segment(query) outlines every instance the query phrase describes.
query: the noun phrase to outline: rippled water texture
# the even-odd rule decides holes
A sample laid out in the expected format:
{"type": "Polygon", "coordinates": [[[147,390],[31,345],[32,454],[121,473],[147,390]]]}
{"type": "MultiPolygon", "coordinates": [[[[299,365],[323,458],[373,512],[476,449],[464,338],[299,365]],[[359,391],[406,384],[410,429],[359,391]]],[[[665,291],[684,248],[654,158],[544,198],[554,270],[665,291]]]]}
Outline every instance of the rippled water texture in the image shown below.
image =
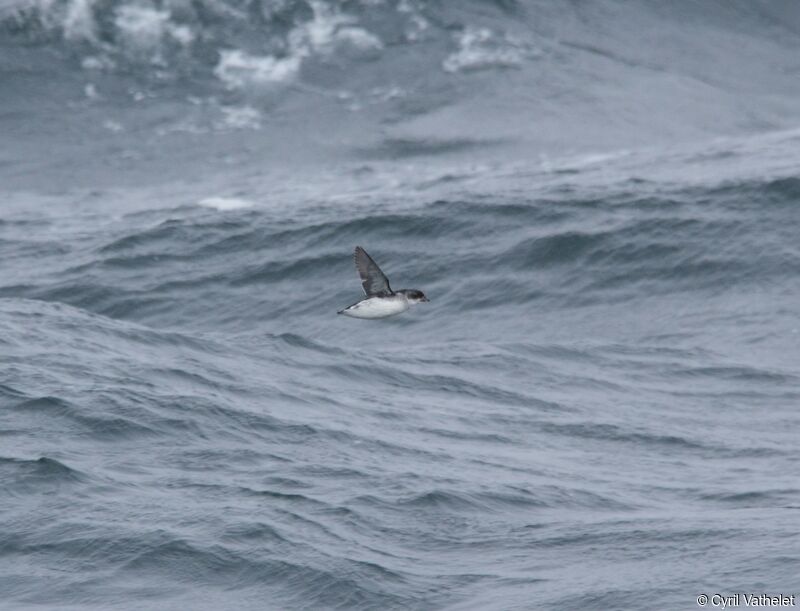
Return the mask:
{"type": "Polygon", "coordinates": [[[800,153],[797,69],[800,15],[794,3],[504,2],[196,2],[14,1],[0,5],[0,609],[693,609],[700,593],[800,594],[798,448],[800,389],[800,153]],[[367,322],[335,315],[362,295],[351,257],[355,245],[366,247],[396,287],[421,288],[431,300],[396,318],[367,322]]]}

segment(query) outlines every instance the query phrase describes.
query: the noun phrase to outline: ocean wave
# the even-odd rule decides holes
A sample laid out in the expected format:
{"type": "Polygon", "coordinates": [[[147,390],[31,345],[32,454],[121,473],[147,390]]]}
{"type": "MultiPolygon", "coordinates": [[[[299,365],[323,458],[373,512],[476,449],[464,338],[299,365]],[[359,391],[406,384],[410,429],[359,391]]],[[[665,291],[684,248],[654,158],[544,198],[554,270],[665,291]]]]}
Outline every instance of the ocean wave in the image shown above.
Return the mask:
{"type": "Polygon", "coordinates": [[[800,490],[792,488],[786,489],[758,490],[731,492],[730,491],[709,493],[705,492],[699,496],[703,500],[716,502],[722,505],[734,505],[740,507],[753,507],[774,506],[789,502],[799,494],[800,490]]]}
{"type": "Polygon", "coordinates": [[[627,431],[622,427],[610,424],[593,423],[565,424],[547,423],[541,426],[547,431],[558,434],[612,442],[625,442],[650,446],[656,446],[660,445],[698,451],[706,450],[711,451],[704,443],[681,436],[671,435],[662,435],[654,433],[635,431],[627,431]]]}
{"type": "MultiPolygon", "coordinates": [[[[785,58],[794,56],[793,38],[776,36],[768,23],[793,24],[795,15],[779,3],[754,16],[749,4],[738,0],[710,10],[687,6],[679,13],[661,13],[646,2],[634,1],[627,11],[597,11],[588,5],[528,4],[474,0],[453,4],[408,0],[401,2],[295,0],[281,1],[199,0],[191,3],[90,0],[10,0],[0,14],[0,37],[10,94],[0,101],[0,119],[8,129],[56,144],[51,152],[66,163],[75,154],[87,156],[73,173],[59,171],[63,181],[92,184],[111,167],[124,174],[169,165],[177,175],[207,175],[209,167],[194,166],[197,159],[233,160],[258,174],[266,161],[291,168],[318,159],[369,161],[484,158],[505,162],[529,161],[559,179],[602,171],[611,162],[649,148],[672,155],[677,144],[768,129],[791,129],[798,123],[791,102],[796,96],[785,74],[793,69],[785,58]],[[55,98],[70,102],[69,125],[42,120],[58,112],[43,101],[55,98]],[[199,134],[206,137],[192,160],[170,154],[172,144],[195,148],[199,134]],[[691,114],[670,93],[677,77],[687,89],[681,99],[693,100],[691,114]],[[752,29],[753,53],[741,54],[741,23],[752,29]],[[657,28],[665,33],[663,44],[653,48],[640,34],[657,28]],[[651,78],[647,85],[617,96],[620,84],[651,78]],[[584,152],[567,164],[551,161],[576,150],[584,152]],[[743,70],[729,71],[726,57],[737,57],[743,70]],[[501,109],[489,101],[497,90],[505,92],[501,109]],[[78,143],[69,134],[91,132],[91,137],[78,143]],[[654,122],[648,109],[658,109],[665,122],[654,122]],[[699,22],[698,30],[687,30],[682,19],[699,22]],[[759,73],[757,86],[743,75],[759,73]],[[707,83],[714,83],[716,96],[708,96],[707,83]]],[[[706,151],[693,151],[691,166],[718,165],[734,175],[748,148],[714,141],[706,151]]],[[[18,184],[35,187],[42,160],[27,150],[1,161],[18,184]]]]}
{"type": "MultiPolygon", "coordinates": [[[[290,307],[305,315],[317,310],[318,304],[289,286],[327,286],[332,277],[352,278],[349,252],[356,243],[366,247],[391,274],[397,287],[415,275],[405,256],[409,242],[415,244],[420,258],[426,260],[425,276],[417,281],[433,287],[432,296],[447,296],[459,310],[474,311],[506,304],[556,304],[569,292],[575,305],[623,300],[644,287],[654,295],[678,291],[712,293],[775,282],[800,269],[800,256],[784,242],[772,248],[761,232],[787,232],[786,208],[760,209],[757,232],[745,216],[757,203],[742,208],[745,197],[793,198],[793,192],[772,182],[750,184],[727,196],[712,185],[706,192],[681,190],[655,198],[610,193],[605,199],[566,196],[516,203],[458,199],[423,202],[402,213],[357,211],[343,218],[323,212],[309,215],[303,222],[274,224],[270,209],[252,208],[217,213],[188,208],[170,212],[176,217],[150,224],[160,213],[138,214],[132,228],[112,236],[99,236],[88,248],[63,245],[56,251],[33,240],[23,249],[7,244],[20,257],[44,257],[38,282],[1,287],[2,294],[65,303],[110,317],[149,323],[171,316],[231,318],[232,312],[221,296],[231,291],[240,295],[242,309],[257,296],[257,287],[282,287],[288,300],[276,310],[262,309],[260,316],[277,316],[290,307]],[[435,245],[446,239],[461,242],[466,246],[450,252],[435,245]],[[199,311],[198,301],[222,306],[199,311]],[[689,205],[713,197],[715,205],[689,205]],[[471,299],[457,299],[467,289],[471,299]],[[575,287],[580,287],[580,301],[575,300],[575,287]],[[737,213],[728,212],[735,202],[737,213]]],[[[334,291],[345,301],[358,296],[357,283],[349,290],[339,282],[334,291]]]]}
{"type": "Polygon", "coordinates": [[[5,32],[18,38],[41,42],[60,41],[79,54],[85,70],[117,70],[139,66],[169,77],[199,71],[215,76],[226,88],[243,89],[293,81],[306,62],[332,59],[336,55],[352,59],[373,58],[384,46],[380,37],[360,24],[361,13],[371,10],[400,23],[415,19],[402,10],[380,10],[371,3],[356,3],[355,12],[348,12],[343,5],[318,1],[256,2],[247,7],[231,0],[204,0],[193,4],[167,5],[133,2],[116,3],[100,0],[26,1],[12,2],[0,16],[0,24],[5,32]]]}
{"type": "MultiPolygon", "coordinates": [[[[596,510],[626,510],[630,507],[611,498],[607,498],[585,490],[546,485],[537,487],[536,490],[520,489],[490,492],[469,492],[439,489],[418,493],[400,499],[381,498],[371,495],[357,497],[353,502],[358,506],[371,507],[394,513],[402,513],[409,507],[419,511],[434,514],[439,513],[468,515],[474,513],[497,513],[522,510],[533,511],[550,507],[590,507],[596,510]]],[[[443,532],[440,537],[446,538],[443,532]]]]}
{"type": "Polygon", "coordinates": [[[522,63],[526,55],[530,55],[532,51],[526,50],[522,42],[508,36],[499,39],[490,29],[468,27],[458,35],[458,50],[447,57],[442,64],[443,69],[448,72],[459,72],[481,70],[493,68],[518,68],[522,63]]]}
{"type": "Polygon", "coordinates": [[[10,411],[15,412],[15,420],[25,422],[27,428],[41,429],[54,426],[56,420],[64,420],[78,426],[73,432],[79,434],[85,432],[100,440],[108,441],[119,439],[156,435],[156,430],[128,418],[99,415],[93,415],[87,410],[79,407],[65,400],[54,397],[40,397],[25,400],[8,407],[10,411]]]}
{"type": "Polygon", "coordinates": [[[799,13],[784,2],[755,5],[747,0],[668,6],[642,0],[561,3],[478,0],[450,3],[417,0],[8,0],[0,11],[0,118],[3,213],[0,222],[0,391],[4,533],[0,542],[2,607],[252,609],[275,608],[681,608],[689,589],[725,576],[780,588],[795,582],[798,370],[798,84],[794,79],[799,13]],[[421,288],[432,301],[388,320],[362,322],[335,313],[364,296],[351,256],[356,245],[366,248],[398,288],[421,288]]]}
{"type": "Polygon", "coordinates": [[[3,475],[5,492],[13,497],[17,496],[51,494],[62,487],[86,482],[90,479],[85,473],[70,467],[58,460],[46,457],[41,457],[37,459],[27,459],[0,457],[0,471],[3,475]]]}

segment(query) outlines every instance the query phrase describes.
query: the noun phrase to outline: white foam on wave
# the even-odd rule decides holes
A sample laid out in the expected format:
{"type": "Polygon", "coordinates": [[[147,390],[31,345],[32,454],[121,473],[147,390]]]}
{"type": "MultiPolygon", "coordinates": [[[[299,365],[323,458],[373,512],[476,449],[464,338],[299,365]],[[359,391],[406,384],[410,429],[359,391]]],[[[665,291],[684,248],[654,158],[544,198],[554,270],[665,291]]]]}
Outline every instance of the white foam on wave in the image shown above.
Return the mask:
{"type": "Polygon", "coordinates": [[[163,45],[168,42],[173,41],[184,47],[190,45],[194,39],[194,34],[188,26],[175,23],[171,21],[171,12],[146,5],[125,5],[118,8],[115,15],[114,24],[121,39],[128,48],[140,53],[152,53],[151,59],[157,62],[162,61],[161,54],[163,45]]]}
{"type": "MultiPolygon", "coordinates": [[[[159,51],[164,42],[173,41],[185,47],[194,41],[195,35],[191,27],[173,22],[171,12],[165,8],[161,8],[146,2],[135,4],[122,4],[112,8],[114,35],[119,37],[127,47],[139,50],[159,51]]],[[[60,29],[67,40],[84,41],[96,44],[106,51],[110,49],[107,41],[101,41],[98,35],[99,23],[98,17],[106,9],[105,4],[97,0],[69,0],[62,2],[55,0],[39,0],[35,4],[44,25],[49,28],[60,29]]]]}
{"type": "Polygon", "coordinates": [[[143,48],[152,48],[157,47],[166,32],[170,12],[145,6],[134,6],[126,5],[120,7],[117,11],[114,22],[118,30],[128,44],[143,48]]]}
{"type": "MultiPolygon", "coordinates": [[[[215,28],[206,26],[193,15],[218,11],[221,18],[239,24],[248,20],[248,11],[239,8],[233,0],[207,0],[195,3],[184,0],[126,0],[118,2],[103,0],[14,0],[31,3],[28,9],[46,29],[61,34],[65,39],[83,44],[92,53],[83,58],[82,66],[87,70],[112,70],[119,64],[131,61],[157,65],[165,69],[161,76],[172,75],[173,62],[178,67],[183,60],[191,62],[197,60],[191,52],[195,43],[216,44],[215,28]]],[[[358,16],[346,13],[340,5],[319,0],[308,0],[309,14],[297,18],[285,34],[278,32],[259,48],[260,41],[248,39],[248,45],[239,47],[234,41],[217,48],[218,59],[212,73],[230,90],[240,90],[281,87],[294,81],[305,62],[340,55],[357,59],[375,59],[385,48],[381,39],[360,24],[358,16]]],[[[367,0],[367,3],[381,4],[382,0],[367,0]]]]}
{"type": "Polygon", "coordinates": [[[223,115],[222,127],[237,129],[259,129],[261,126],[262,115],[257,109],[250,106],[225,106],[220,108],[223,115]]]}
{"type": "Polygon", "coordinates": [[[124,131],[124,126],[120,123],[111,119],[105,119],[102,124],[103,128],[114,133],[118,133],[124,131]]]}
{"type": "Polygon", "coordinates": [[[250,208],[255,204],[247,199],[228,197],[208,197],[197,202],[199,206],[215,209],[221,211],[229,211],[250,208]]]}
{"type": "Polygon", "coordinates": [[[312,19],[293,30],[289,37],[290,47],[305,57],[315,52],[328,53],[334,51],[337,46],[348,45],[362,51],[379,50],[383,48],[380,39],[363,28],[355,26],[354,18],[332,10],[329,6],[321,2],[311,2],[314,15],[312,19]]]}
{"type": "Polygon", "coordinates": [[[240,89],[260,85],[285,83],[295,78],[305,60],[314,56],[326,56],[340,50],[362,56],[369,56],[381,50],[383,45],[379,38],[362,28],[355,26],[354,18],[341,14],[320,2],[312,2],[313,18],[292,30],[289,35],[287,52],[284,56],[250,54],[240,49],[229,49],[220,51],[220,59],[213,73],[230,89],[240,89]]]}
{"type": "MultiPolygon", "coordinates": [[[[67,6],[66,12],[63,19],[63,29],[65,38],[69,40],[83,40],[96,41],[96,24],[93,12],[93,0],[71,0],[67,6]]],[[[48,9],[54,3],[45,1],[42,8],[48,9]]]]}
{"type": "Polygon", "coordinates": [[[301,57],[296,55],[283,58],[277,58],[273,56],[254,56],[240,50],[221,50],[219,62],[214,70],[214,74],[230,89],[238,89],[253,85],[284,82],[294,77],[300,68],[301,57]]]}
{"type": "Polygon", "coordinates": [[[524,58],[523,49],[508,37],[497,37],[489,28],[478,28],[468,27],[458,35],[458,50],[447,57],[442,64],[444,70],[451,73],[495,68],[500,67],[515,68],[520,66],[524,58]]]}
{"type": "Polygon", "coordinates": [[[336,36],[334,40],[339,43],[349,43],[356,49],[360,51],[376,51],[383,48],[381,41],[375,36],[369,32],[361,28],[353,27],[346,27],[337,31],[336,36]]]}
{"type": "Polygon", "coordinates": [[[81,65],[84,70],[93,71],[110,70],[114,68],[115,64],[110,58],[102,56],[87,56],[81,61],[81,65]]]}

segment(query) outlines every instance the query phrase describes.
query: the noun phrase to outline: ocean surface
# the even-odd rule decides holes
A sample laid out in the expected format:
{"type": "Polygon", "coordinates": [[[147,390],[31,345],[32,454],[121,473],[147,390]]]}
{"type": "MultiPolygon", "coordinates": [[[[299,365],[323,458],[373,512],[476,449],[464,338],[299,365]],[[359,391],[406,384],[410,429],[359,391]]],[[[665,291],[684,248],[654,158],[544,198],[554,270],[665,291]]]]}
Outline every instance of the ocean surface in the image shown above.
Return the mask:
{"type": "Polygon", "coordinates": [[[0,0],[0,610],[585,609],[696,609],[700,594],[800,594],[800,3],[788,0],[621,1],[425,0],[0,0]],[[432,300],[398,317],[370,322],[335,315],[362,296],[351,253],[363,245],[398,287],[422,289],[432,300]]]}

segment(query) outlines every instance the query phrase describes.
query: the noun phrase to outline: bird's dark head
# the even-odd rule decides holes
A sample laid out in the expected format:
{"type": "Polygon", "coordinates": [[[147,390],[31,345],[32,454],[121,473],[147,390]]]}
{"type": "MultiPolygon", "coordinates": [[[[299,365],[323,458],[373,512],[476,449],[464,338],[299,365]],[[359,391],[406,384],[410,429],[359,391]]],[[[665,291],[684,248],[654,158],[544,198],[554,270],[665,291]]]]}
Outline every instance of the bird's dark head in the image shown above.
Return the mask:
{"type": "Polygon", "coordinates": [[[429,300],[424,294],[423,292],[415,289],[408,289],[404,291],[407,298],[410,303],[415,303],[428,302],[429,300]]]}

